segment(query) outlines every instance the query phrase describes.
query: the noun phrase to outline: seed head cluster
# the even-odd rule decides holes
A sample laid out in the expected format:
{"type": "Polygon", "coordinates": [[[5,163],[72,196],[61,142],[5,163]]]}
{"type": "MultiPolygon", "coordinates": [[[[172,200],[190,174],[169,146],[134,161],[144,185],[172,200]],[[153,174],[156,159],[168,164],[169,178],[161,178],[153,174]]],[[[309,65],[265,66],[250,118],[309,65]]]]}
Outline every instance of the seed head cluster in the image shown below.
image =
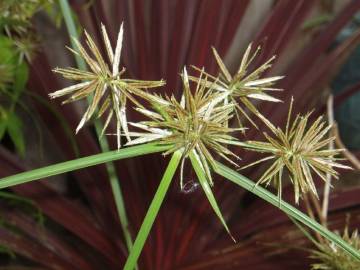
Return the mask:
{"type": "Polygon", "coordinates": [[[106,30],[104,26],[101,27],[107,54],[111,66],[108,65],[91,36],[85,30],[86,43],[90,53],[88,53],[78,40],[73,39],[78,48],[78,52],[70,49],[74,54],[79,56],[84,59],[90,69],[90,71],[73,68],[57,68],[53,71],[60,74],[65,78],[79,82],[76,84],[62,89],[50,94],[51,99],[67,95],[72,95],[62,103],[66,103],[76,101],[91,96],[89,105],[76,129],[77,133],[92,116],[96,113],[97,117],[100,117],[107,112],[106,118],[102,133],[104,133],[113,117],[115,115],[116,123],[117,145],[121,148],[121,128],[129,141],[127,118],[126,116],[127,102],[129,100],[138,106],[142,106],[137,101],[135,96],[142,96],[146,94],[143,89],[158,87],[164,85],[164,81],[146,81],[122,78],[125,72],[125,68],[120,69],[120,61],[123,39],[123,24],[122,24],[118,35],[115,52],[113,50],[106,30]]]}
{"type": "MultiPolygon", "coordinates": [[[[138,111],[147,116],[151,120],[129,124],[147,132],[131,132],[130,135],[138,137],[127,144],[129,145],[147,142],[157,140],[159,144],[171,145],[170,149],[164,155],[180,150],[183,155],[183,162],[192,151],[198,157],[211,185],[213,184],[211,173],[211,167],[215,165],[215,161],[212,153],[215,153],[236,166],[238,165],[228,157],[239,159],[238,156],[228,149],[227,145],[236,145],[239,141],[231,134],[242,129],[238,128],[230,128],[226,125],[233,115],[235,105],[231,102],[226,104],[222,101],[229,93],[222,93],[214,92],[212,86],[208,90],[206,87],[206,79],[201,72],[199,81],[193,94],[190,87],[187,71],[185,67],[182,76],[183,86],[183,94],[181,100],[177,101],[173,95],[169,98],[154,97],[149,100],[154,110],[138,108],[138,111]]],[[[181,177],[181,188],[183,188],[183,177],[181,177]]]]}
{"type": "Polygon", "coordinates": [[[263,115],[249,99],[273,102],[281,101],[268,93],[281,90],[273,86],[283,76],[263,77],[265,71],[270,68],[275,56],[256,67],[254,61],[260,50],[259,46],[254,53],[250,44],[241,60],[238,71],[232,76],[214,47],[213,53],[220,70],[219,76],[214,76],[202,69],[194,67],[200,76],[189,76],[185,67],[182,74],[182,95],[179,102],[173,95],[169,97],[147,92],[147,89],[159,87],[165,84],[164,80],[154,81],[147,81],[125,78],[125,67],[120,68],[123,33],[123,24],[120,28],[115,49],[113,51],[105,26],[101,27],[108,63],[104,58],[91,36],[85,31],[87,49],[75,39],[78,51],[70,50],[75,54],[84,59],[90,70],[84,70],[73,68],[56,68],[54,71],[78,83],[50,94],[51,98],[71,95],[63,103],[76,101],[88,97],[89,104],[76,130],[77,133],[95,114],[98,118],[107,113],[102,134],[107,128],[115,115],[117,144],[121,148],[121,137],[127,137],[127,146],[151,142],[169,145],[165,155],[178,151],[182,152],[181,175],[180,187],[184,187],[182,174],[184,163],[189,154],[195,154],[210,185],[214,184],[210,173],[216,164],[214,154],[236,166],[239,156],[228,146],[242,146],[248,149],[268,154],[264,158],[247,166],[252,166],[261,162],[268,161],[272,163],[259,180],[260,184],[276,184],[281,198],[282,180],[286,171],[294,187],[295,201],[298,202],[301,195],[309,191],[318,196],[313,179],[315,175],[326,181],[326,174],[338,175],[334,168],[350,168],[337,162],[341,149],[329,150],[325,148],[335,138],[327,136],[331,127],[320,117],[310,124],[310,112],[304,116],[297,115],[291,123],[292,100],[285,130],[276,127],[263,115]],[[256,127],[248,112],[252,113],[261,119],[271,131],[271,135],[264,133],[265,141],[256,141],[240,142],[233,134],[239,130],[244,132],[243,121],[244,116],[256,127]],[[145,116],[147,120],[131,123],[127,119],[127,106],[128,101],[135,105],[135,109],[145,116]],[[231,120],[236,117],[240,128],[233,128],[231,120]],[[151,108],[145,108],[138,98],[149,104],[151,108]]]}
{"type": "Polygon", "coordinates": [[[266,141],[248,141],[245,146],[250,150],[267,154],[267,156],[259,160],[244,167],[249,167],[267,161],[271,161],[271,164],[257,182],[261,184],[263,183],[267,184],[274,182],[278,189],[279,196],[281,199],[282,181],[285,170],[289,173],[290,180],[294,187],[295,200],[297,204],[301,195],[311,191],[316,197],[318,196],[312,175],[318,175],[323,181],[327,181],[326,174],[328,173],[336,178],[338,177],[338,173],[334,169],[334,167],[350,169],[350,167],[338,163],[336,156],[343,150],[339,149],[326,149],[330,142],[336,138],[326,136],[331,128],[323,119],[321,115],[313,123],[309,123],[310,112],[304,116],[297,115],[291,124],[291,116],[293,100],[291,100],[286,126],[284,130],[277,128],[269,122],[266,122],[271,131],[272,135],[264,134],[266,141]]]}
{"type": "MultiPolygon", "coordinates": [[[[353,270],[360,269],[360,261],[355,259],[348,254],[343,250],[337,247],[335,244],[328,241],[323,242],[325,243],[316,243],[317,249],[313,249],[311,252],[311,258],[317,261],[317,262],[311,265],[311,270],[353,270]]],[[[346,227],[342,236],[343,240],[360,252],[360,238],[357,230],[354,230],[350,235],[348,228],[346,227]]]]}

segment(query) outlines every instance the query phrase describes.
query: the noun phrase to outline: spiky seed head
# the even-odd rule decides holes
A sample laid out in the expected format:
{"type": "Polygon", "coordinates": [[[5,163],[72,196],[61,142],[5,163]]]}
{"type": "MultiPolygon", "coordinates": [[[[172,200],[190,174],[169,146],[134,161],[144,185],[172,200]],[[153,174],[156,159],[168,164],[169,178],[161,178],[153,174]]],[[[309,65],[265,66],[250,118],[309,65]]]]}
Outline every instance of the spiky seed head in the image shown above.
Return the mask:
{"type": "Polygon", "coordinates": [[[227,122],[233,115],[234,104],[230,102],[224,106],[223,100],[227,97],[227,93],[221,93],[206,88],[206,77],[201,73],[201,79],[197,84],[194,94],[192,94],[186,69],[185,67],[182,75],[183,87],[183,94],[181,100],[177,101],[174,96],[164,98],[160,96],[151,95],[148,99],[154,110],[149,110],[142,108],[136,109],[151,120],[138,123],[129,123],[132,125],[147,132],[130,132],[130,136],[138,137],[127,144],[128,145],[143,143],[151,141],[156,141],[160,144],[171,145],[171,148],[163,154],[169,154],[181,149],[183,153],[183,159],[187,158],[190,152],[194,151],[199,158],[209,181],[212,185],[212,180],[210,170],[215,163],[211,152],[217,153],[223,158],[236,165],[229,157],[238,158],[235,154],[228,149],[227,145],[235,144],[239,141],[230,134],[240,129],[236,129],[227,127],[227,122]]]}
{"type": "MultiPolygon", "coordinates": [[[[326,241],[322,243],[315,242],[317,249],[311,250],[311,257],[318,262],[311,265],[311,270],[355,270],[360,269],[360,262],[352,257],[347,253],[333,243],[326,241]]],[[[342,236],[343,240],[349,244],[360,252],[360,238],[357,230],[354,230],[352,234],[350,234],[348,228],[346,227],[342,236]]]]}
{"type": "Polygon", "coordinates": [[[313,179],[314,174],[320,177],[323,181],[327,181],[326,173],[338,178],[338,173],[334,168],[352,169],[349,167],[338,163],[339,158],[335,158],[343,149],[327,149],[328,144],[335,139],[333,136],[327,137],[328,133],[331,128],[320,116],[311,124],[308,123],[311,112],[303,116],[297,115],[291,125],[291,115],[293,99],[290,104],[287,122],[285,129],[275,128],[269,121],[265,122],[271,131],[273,136],[264,133],[266,141],[249,141],[245,143],[247,149],[267,154],[266,157],[248,165],[242,168],[249,167],[265,161],[271,161],[271,164],[258,181],[258,183],[267,185],[272,182],[277,186],[278,190],[279,198],[281,197],[282,181],[284,170],[288,170],[290,179],[294,187],[295,199],[297,204],[300,196],[310,191],[317,197],[317,191],[313,179]]]}
{"type": "Polygon", "coordinates": [[[116,120],[116,131],[118,148],[120,148],[121,129],[125,134],[126,138],[130,140],[128,129],[128,123],[126,115],[127,102],[128,100],[140,107],[140,103],[136,100],[135,96],[142,97],[147,94],[144,89],[163,86],[165,81],[147,81],[122,78],[126,68],[120,68],[120,63],[123,35],[123,24],[121,24],[117,40],[116,47],[114,52],[104,25],[101,25],[102,32],[108,58],[111,65],[109,67],[91,36],[85,30],[86,42],[89,52],[82,46],[78,40],[74,39],[74,41],[77,46],[78,52],[70,49],[73,53],[83,58],[89,67],[90,71],[73,68],[57,68],[53,71],[60,74],[64,77],[77,82],[76,84],[57,91],[49,95],[52,99],[66,95],[71,95],[64,103],[76,101],[85,98],[90,98],[90,103],[88,107],[76,129],[76,133],[89,121],[94,114],[100,117],[107,112],[106,120],[101,135],[103,135],[114,115],[116,120]]]}
{"type": "MultiPolygon", "coordinates": [[[[248,110],[259,117],[264,118],[261,114],[251,102],[250,99],[274,102],[280,102],[282,101],[271,96],[266,92],[276,91],[280,91],[281,89],[274,88],[273,85],[279,80],[283,78],[283,76],[277,76],[264,78],[260,78],[264,72],[271,67],[271,64],[275,58],[275,56],[272,57],[264,63],[249,72],[250,65],[256,57],[260,50],[259,46],[251,56],[251,50],[252,46],[250,43],[244,54],[238,70],[234,76],[231,75],[215,48],[213,48],[213,52],[216,61],[219,67],[219,76],[213,76],[207,73],[204,73],[211,79],[207,83],[207,85],[213,85],[214,90],[224,93],[224,92],[228,92],[228,97],[225,101],[230,100],[235,104],[236,108],[235,112],[239,125],[242,126],[242,122],[241,120],[242,116],[246,117],[256,128],[257,126],[247,113],[246,110],[248,110]]],[[[190,80],[197,82],[201,81],[197,77],[190,76],[190,80]]],[[[192,67],[199,71],[201,70],[196,67],[192,67]]]]}
{"type": "Polygon", "coordinates": [[[153,141],[161,145],[168,145],[170,149],[163,154],[165,155],[177,152],[182,153],[182,158],[180,168],[181,172],[180,177],[180,188],[184,189],[183,180],[184,161],[189,157],[195,171],[198,176],[198,180],[209,201],[211,206],[226,230],[235,242],[218,206],[211,189],[213,183],[211,173],[211,169],[215,166],[215,161],[212,153],[216,153],[223,158],[236,166],[238,165],[230,158],[239,159],[237,155],[227,148],[228,145],[235,145],[239,142],[230,134],[239,129],[229,128],[227,125],[229,119],[233,117],[234,104],[230,102],[224,105],[224,100],[229,93],[222,93],[206,87],[206,76],[200,75],[201,80],[197,84],[193,94],[190,88],[189,79],[185,67],[182,75],[183,85],[183,94],[179,102],[174,96],[164,98],[156,95],[147,96],[148,100],[152,106],[153,110],[138,108],[138,111],[146,116],[150,120],[137,123],[129,123],[133,126],[143,131],[137,132],[130,132],[130,136],[137,137],[126,145],[138,144],[153,141]]]}

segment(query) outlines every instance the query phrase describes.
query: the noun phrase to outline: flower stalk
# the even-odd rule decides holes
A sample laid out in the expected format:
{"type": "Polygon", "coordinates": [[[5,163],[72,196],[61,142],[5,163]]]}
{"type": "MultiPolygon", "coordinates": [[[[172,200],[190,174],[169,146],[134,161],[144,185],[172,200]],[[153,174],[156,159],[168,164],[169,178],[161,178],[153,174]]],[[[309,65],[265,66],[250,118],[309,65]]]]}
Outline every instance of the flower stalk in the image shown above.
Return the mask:
{"type": "MultiPolygon", "coordinates": [[[[130,250],[133,244],[131,235],[129,229],[129,225],[119,179],[118,179],[115,167],[111,161],[105,164],[117,211],[126,243],[127,249],[130,250]]],[[[70,40],[74,50],[78,45],[82,48],[80,44],[77,41],[78,35],[68,2],[67,0],[59,0],[60,6],[69,35],[73,37],[70,40]]],[[[106,138],[102,138],[102,134],[107,125],[103,126],[98,118],[94,123],[95,130],[99,139],[100,148],[103,153],[109,151],[110,149],[108,142],[106,138]]],[[[88,74],[86,64],[84,58],[79,53],[75,52],[74,54],[78,69],[78,73],[88,74]]],[[[107,51],[114,68],[118,67],[119,63],[114,63],[114,58],[112,49],[104,26],[102,26],[103,37],[106,44],[107,51]]],[[[118,43],[115,52],[117,56],[116,61],[120,61],[120,56],[122,44],[123,31],[120,30],[118,43]]],[[[94,104],[94,100],[88,95],[86,96],[88,104],[94,104]]],[[[123,119],[119,115],[119,111],[117,108],[117,117],[123,119]]],[[[98,52],[95,47],[97,45],[92,45],[96,53],[98,52]]],[[[83,82],[83,84],[91,85],[88,81],[83,82]]],[[[120,147],[120,142],[118,138],[118,147],[120,147]]],[[[84,55],[87,56],[86,51],[83,51],[84,55]]],[[[98,56],[99,59],[103,57],[98,56]]],[[[93,63],[91,59],[88,60],[93,63]]],[[[112,71],[116,73],[116,70],[112,71]]]]}
{"type": "Polygon", "coordinates": [[[127,260],[123,269],[126,270],[133,270],[139,257],[148,236],[161,206],[169,187],[174,176],[181,159],[182,155],[181,151],[178,150],[173,153],[170,161],[161,180],[157,190],[154,196],[141,226],[127,260]]]}

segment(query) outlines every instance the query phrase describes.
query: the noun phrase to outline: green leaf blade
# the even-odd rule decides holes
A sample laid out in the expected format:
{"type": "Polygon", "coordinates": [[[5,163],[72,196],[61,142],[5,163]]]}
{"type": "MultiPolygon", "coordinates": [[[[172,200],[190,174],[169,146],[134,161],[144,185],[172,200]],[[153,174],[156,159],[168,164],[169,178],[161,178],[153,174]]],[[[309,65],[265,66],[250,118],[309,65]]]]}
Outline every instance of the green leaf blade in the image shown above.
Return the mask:
{"type": "Polygon", "coordinates": [[[153,143],[149,144],[141,145],[103,153],[85,157],[68,161],[29,171],[10,176],[0,179],[0,189],[1,189],[21,184],[64,173],[112,161],[144,155],[152,153],[161,152],[167,150],[170,146],[160,146],[153,143]]]}
{"type": "Polygon", "coordinates": [[[225,166],[220,163],[217,163],[215,169],[216,173],[258,196],[269,203],[277,207],[288,215],[321,235],[330,241],[334,243],[345,251],[351,256],[360,261],[360,253],[353,247],[347,243],[340,237],[327,229],[291,205],[284,201],[281,202],[281,207],[279,207],[279,198],[270,192],[260,186],[256,186],[256,183],[255,183],[244,176],[229,168],[225,166]]]}
{"type": "Polygon", "coordinates": [[[20,155],[20,156],[24,157],[25,153],[25,141],[23,131],[23,125],[21,119],[13,112],[8,114],[7,129],[7,131],[17,151],[20,155]]]}
{"type": "Polygon", "coordinates": [[[29,77],[29,69],[26,63],[25,62],[21,62],[16,68],[14,75],[14,81],[13,90],[15,98],[16,99],[17,99],[23,90],[24,90],[29,77]]]}

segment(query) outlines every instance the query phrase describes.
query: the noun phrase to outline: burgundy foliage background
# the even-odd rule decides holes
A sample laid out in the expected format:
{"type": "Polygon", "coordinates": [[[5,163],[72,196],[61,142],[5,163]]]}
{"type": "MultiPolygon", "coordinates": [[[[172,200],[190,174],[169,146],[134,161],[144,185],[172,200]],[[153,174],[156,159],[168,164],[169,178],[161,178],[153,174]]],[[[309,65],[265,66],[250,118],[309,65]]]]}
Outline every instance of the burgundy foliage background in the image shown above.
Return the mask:
{"type": "MultiPolygon", "coordinates": [[[[214,190],[228,224],[238,243],[232,242],[217,219],[200,188],[188,194],[179,191],[178,179],[174,179],[170,192],[167,196],[140,259],[140,269],[306,269],[311,261],[306,252],[294,248],[309,245],[302,235],[280,211],[220,178],[216,178],[214,190]]],[[[70,2],[82,26],[92,33],[101,48],[100,21],[106,25],[113,44],[121,21],[125,22],[125,36],[122,63],[126,68],[128,77],[143,79],[166,79],[167,85],[159,92],[180,94],[179,73],[184,65],[204,66],[211,73],[217,73],[217,68],[211,53],[211,46],[216,47],[219,53],[235,71],[248,40],[241,40],[241,33],[248,31],[244,17],[252,16],[250,7],[254,1],[239,0],[164,0],[104,1],[96,0],[88,7],[81,1],[70,2]],[[239,41],[243,46],[234,46],[239,41]]],[[[20,235],[0,226],[0,244],[8,246],[21,256],[18,264],[28,265],[30,269],[119,269],[125,262],[127,255],[104,165],[73,172],[63,177],[30,183],[11,188],[16,193],[33,199],[46,216],[45,226],[40,226],[31,216],[12,206],[0,204],[2,216],[19,229],[20,235]],[[61,188],[53,183],[58,180],[63,184],[61,188]]],[[[292,0],[278,0],[273,4],[252,33],[246,33],[255,45],[262,45],[263,49],[254,66],[266,60],[274,54],[278,55],[270,74],[287,75],[277,86],[286,90],[277,95],[285,104],[260,103],[258,108],[277,125],[285,122],[290,97],[294,95],[297,111],[305,112],[315,107],[315,115],[323,113],[327,87],[352,50],[360,43],[359,30],[336,47],[332,46],[337,35],[360,8],[360,1],[347,1],[329,22],[308,30],[302,29],[304,22],[322,12],[321,1],[292,0]]],[[[160,154],[115,162],[123,191],[132,234],[136,235],[167,162],[160,154]]],[[[45,162],[53,163],[77,157],[68,135],[59,123],[59,119],[40,103],[33,101],[32,106],[38,112],[50,138],[44,150],[45,162]],[[58,153],[53,157],[52,151],[58,153]]],[[[47,99],[48,93],[66,84],[50,71],[63,60],[44,44],[44,49],[31,64],[31,72],[28,90],[47,99]]],[[[342,230],[346,214],[351,213],[351,228],[359,227],[360,198],[358,186],[338,185],[331,195],[329,221],[330,228],[342,230]]],[[[1,177],[13,174],[36,167],[33,161],[24,162],[4,147],[0,147],[1,177]]],[[[75,138],[80,157],[100,152],[91,125],[81,131],[75,138]]],[[[73,131],[82,114],[77,104],[60,105],[60,101],[52,101],[51,106],[62,115],[73,131]]],[[[359,82],[335,98],[336,107],[359,89],[359,82]]],[[[258,154],[237,149],[244,162],[250,162],[259,158],[258,154]]],[[[264,168],[258,167],[242,172],[250,178],[255,180],[264,168]]],[[[261,132],[250,128],[245,139],[261,139],[261,132]]],[[[283,194],[285,200],[293,202],[292,188],[288,187],[283,194]]],[[[188,170],[187,180],[194,180],[194,173],[188,170]]],[[[138,115],[131,112],[130,118],[137,119],[138,115]]],[[[110,138],[113,147],[115,142],[110,138]]]]}

